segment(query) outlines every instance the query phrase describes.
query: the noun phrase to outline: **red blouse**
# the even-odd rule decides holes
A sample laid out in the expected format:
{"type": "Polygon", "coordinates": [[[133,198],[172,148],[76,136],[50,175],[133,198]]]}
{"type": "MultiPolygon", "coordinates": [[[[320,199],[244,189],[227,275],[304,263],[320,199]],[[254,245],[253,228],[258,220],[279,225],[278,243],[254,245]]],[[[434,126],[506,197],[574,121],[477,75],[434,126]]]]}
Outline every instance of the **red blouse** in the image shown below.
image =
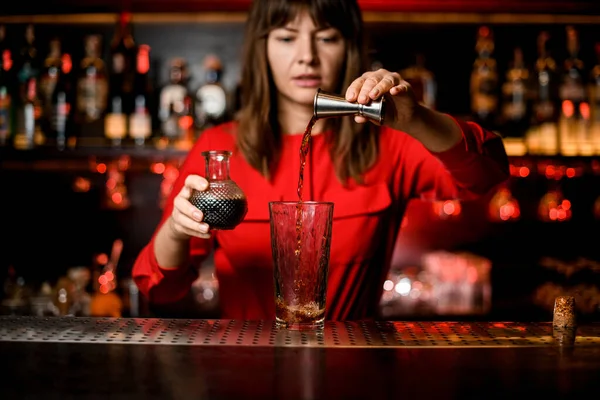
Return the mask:
{"type": "MultiPolygon", "coordinates": [[[[508,162],[501,138],[473,123],[458,121],[463,133],[463,139],[451,149],[438,153],[430,152],[419,142],[407,134],[383,127],[379,136],[380,159],[365,175],[364,184],[345,187],[337,180],[327,146],[326,134],[313,136],[304,174],[304,200],[334,201],[334,212],[325,318],[336,320],[364,319],[376,317],[383,284],[388,272],[394,245],[408,200],[416,197],[469,199],[485,193],[508,178],[508,162]]],[[[203,151],[221,149],[234,151],[230,161],[231,178],[242,188],[248,199],[248,212],[243,222],[232,231],[214,231],[211,240],[192,238],[191,243],[192,265],[168,271],[159,266],[154,255],[154,236],[140,253],[133,267],[132,275],[140,290],[152,303],[169,303],[180,299],[186,295],[197,276],[199,262],[214,248],[215,271],[219,283],[221,314],[223,319],[274,320],[274,294],[270,239],[268,202],[279,200],[298,201],[297,186],[300,159],[299,154],[302,135],[284,135],[280,163],[270,183],[253,169],[235,149],[235,123],[227,123],[203,132],[184,162],[165,207],[161,224],[171,215],[174,196],[179,193],[188,174],[205,175],[203,151]]]]}

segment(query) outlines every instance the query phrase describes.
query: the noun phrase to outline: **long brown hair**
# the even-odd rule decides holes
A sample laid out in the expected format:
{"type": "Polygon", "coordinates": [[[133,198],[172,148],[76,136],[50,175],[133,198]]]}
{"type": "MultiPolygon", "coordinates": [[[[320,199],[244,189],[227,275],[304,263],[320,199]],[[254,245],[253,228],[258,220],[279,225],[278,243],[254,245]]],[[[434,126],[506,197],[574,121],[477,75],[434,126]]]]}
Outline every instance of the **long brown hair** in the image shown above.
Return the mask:
{"type": "MultiPolygon", "coordinates": [[[[333,27],[340,31],[346,43],[346,54],[342,78],[336,92],[340,93],[366,69],[367,60],[364,45],[362,16],[356,0],[254,0],[250,9],[245,29],[245,42],[242,55],[241,94],[241,109],[237,116],[239,122],[237,136],[237,146],[251,166],[269,179],[272,171],[277,165],[281,149],[282,135],[277,116],[276,89],[267,60],[266,40],[270,31],[283,26],[295,17],[302,10],[307,10],[318,27],[333,27]]],[[[363,173],[375,163],[378,154],[376,132],[371,124],[355,124],[352,117],[328,119],[326,129],[336,133],[330,136],[330,153],[336,169],[336,174],[342,183],[347,183],[349,177],[360,183],[363,173]]]]}

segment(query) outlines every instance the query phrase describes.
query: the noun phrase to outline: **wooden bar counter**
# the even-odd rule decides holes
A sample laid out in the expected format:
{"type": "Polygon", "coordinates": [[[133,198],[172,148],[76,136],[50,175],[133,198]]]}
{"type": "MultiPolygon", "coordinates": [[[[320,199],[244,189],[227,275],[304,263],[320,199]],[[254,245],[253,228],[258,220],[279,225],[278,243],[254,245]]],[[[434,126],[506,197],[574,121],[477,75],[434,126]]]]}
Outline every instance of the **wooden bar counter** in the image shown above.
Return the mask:
{"type": "Polygon", "coordinates": [[[532,396],[536,399],[573,398],[600,398],[600,323],[588,323],[573,330],[555,330],[551,323],[485,322],[338,322],[328,321],[322,333],[278,330],[272,321],[259,321],[131,318],[33,317],[5,316],[0,318],[1,399],[372,399],[488,399],[532,396]]]}

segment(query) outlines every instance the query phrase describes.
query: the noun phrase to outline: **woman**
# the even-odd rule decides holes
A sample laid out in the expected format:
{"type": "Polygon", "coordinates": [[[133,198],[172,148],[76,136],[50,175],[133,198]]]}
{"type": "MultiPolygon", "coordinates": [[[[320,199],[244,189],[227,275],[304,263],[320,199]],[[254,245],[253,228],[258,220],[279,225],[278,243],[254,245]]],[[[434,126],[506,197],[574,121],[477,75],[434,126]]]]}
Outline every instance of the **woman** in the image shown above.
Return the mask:
{"type": "Polygon", "coordinates": [[[245,34],[246,41],[242,61],[242,109],[235,121],[204,131],[182,166],[160,223],[149,244],[141,251],[133,269],[133,276],[141,291],[154,304],[172,303],[185,296],[197,274],[197,263],[214,248],[214,262],[220,289],[221,316],[233,319],[274,319],[273,275],[270,244],[268,202],[275,200],[298,200],[299,151],[302,135],[313,113],[313,100],[318,87],[327,92],[345,93],[346,100],[364,104],[383,95],[387,97],[387,113],[382,127],[377,127],[359,116],[321,120],[314,125],[312,142],[304,174],[304,199],[335,202],[326,313],[326,319],[344,320],[376,317],[382,286],[389,269],[393,247],[408,199],[421,196],[472,198],[485,193],[508,178],[506,154],[500,138],[472,123],[466,123],[418,105],[409,85],[397,74],[384,70],[365,72],[361,15],[356,0],[260,0],[251,6],[245,34]],[[231,149],[231,177],[247,195],[249,209],[244,222],[233,230],[211,232],[202,215],[189,201],[191,190],[206,190],[202,150],[231,149]]]}

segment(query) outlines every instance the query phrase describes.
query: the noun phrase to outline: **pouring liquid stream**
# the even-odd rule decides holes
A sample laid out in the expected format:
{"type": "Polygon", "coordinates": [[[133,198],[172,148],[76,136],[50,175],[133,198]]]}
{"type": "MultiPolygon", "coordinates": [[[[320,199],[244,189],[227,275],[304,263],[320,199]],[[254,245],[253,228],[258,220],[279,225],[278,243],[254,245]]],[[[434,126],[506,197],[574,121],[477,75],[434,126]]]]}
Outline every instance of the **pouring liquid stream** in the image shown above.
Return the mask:
{"type": "MultiPolygon", "coordinates": [[[[300,150],[300,165],[297,191],[298,197],[298,203],[296,217],[296,231],[297,247],[295,253],[297,261],[296,265],[299,270],[301,268],[302,248],[303,214],[302,210],[304,178],[304,170],[308,153],[310,148],[312,129],[317,119],[314,115],[309,122],[306,128],[302,138],[300,150]]],[[[300,300],[300,304],[304,304],[304,297],[311,297],[310,293],[304,293],[303,286],[303,282],[304,280],[301,271],[298,271],[294,289],[298,295],[300,300]]]]}

